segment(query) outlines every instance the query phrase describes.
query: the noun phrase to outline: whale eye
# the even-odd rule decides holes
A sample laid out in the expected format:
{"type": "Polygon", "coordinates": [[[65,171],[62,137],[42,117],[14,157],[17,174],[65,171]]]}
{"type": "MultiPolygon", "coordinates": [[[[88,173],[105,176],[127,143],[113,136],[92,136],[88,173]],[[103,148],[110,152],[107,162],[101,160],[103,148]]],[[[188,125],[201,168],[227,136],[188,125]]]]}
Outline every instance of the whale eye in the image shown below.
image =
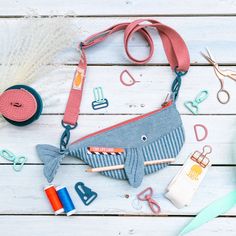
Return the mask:
{"type": "Polygon", "coordinates": [[[141,138],[142,141],[145,142],[147,141],[147,136],[146,135],[142,135],[141,138]]]}

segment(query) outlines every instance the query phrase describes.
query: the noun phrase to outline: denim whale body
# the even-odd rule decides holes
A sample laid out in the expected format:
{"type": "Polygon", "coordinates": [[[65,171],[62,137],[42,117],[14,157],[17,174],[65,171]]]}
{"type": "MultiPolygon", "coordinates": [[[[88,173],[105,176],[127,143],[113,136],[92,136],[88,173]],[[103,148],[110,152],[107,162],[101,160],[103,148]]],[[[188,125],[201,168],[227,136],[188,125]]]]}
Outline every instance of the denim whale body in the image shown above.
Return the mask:
{"type": "Polygon", "coordinates": [[[140,185],[145,174],[150,174],[161,169],[168,164],[162,164],[147,166],[144,167],[144,161],[148,161],[160,159],[173,158],[177,156],[184,143],[184,132],[180,116],[174,103],[168,107],[150,114],[146,114],[145,117],[140,117],[135,121],[125,124],[119,124],[115,127],[100,133],[83,138],[75,142],[66,149],[62,155],[59,148],[56,148],[50,145],[38,145],[37,150],[40,158],[45,164],[44,173],[49,182],[52,181],[56,173],[57,167],[65,156],[65,155],[79,158],[92,167],[98,167],[124,164],[125,166],[124,170],[105,171],[101,173],[107,176],[118,179],[128,179],[129,183],[134,187],[138,187],[140,185]],[[115,156],[111,155],[95,154],[88,154],[87,149],[90,146],[115,147],[121,147],[125,149],[124,153],[115,156]]]}
{"type": "Polygon", "coordinates": [[[48,181],[52,182],[62,161],[65,156],[72,156],[80,159],[93,168],[118,165],[124,165],[124,169],[104,171],[100,174],[117,179],[128,180],[129,184],[134,187],[138,187],[141,183],[144,176],[155,172],[167,166],[169,164],[157,164],[145,166],[143,162],[155,160],[161,160],[169,158],[175,158],[181,150],[185,140],[184,131],[180,115],[176,108],[175,102],[178,94],[181,83],[181,77],[187,72],[190,62],[188,51],[186,46],[183,40],[179,34],[171,28],[154,20],[144,20],[140,19],[130,23],[119,24],[97,34],[91,36],[81,44],[82,58],[78,66],[73,83],[62,124],[65,129],[64,133],[62,134],[60,148],[45,144],[37,145],[37,150],[39,157],[44,164],[44,174],[48,181]],[[144,64],[151,59],[153,48],[153,42],[148,32],[144,27],[155,27],[159,32],[169,62],[176,75],[171,91],[171,99],[163,104],[161,108],[88,135],[68,145],[70,137],[70,131],[76,127],[78,116],[87,64],[84,49],[104,40],[111,34],[119,30],[125,29],[125,47],[128,57],[137,64],[144,64]],[[128,41],[134,32],[138,32],[142,34],[147,41],[150,47],[150,56],[142,61],[134,59],[128,52],[128,41]],[[121,148],[125,151],[115,155],[111,155],[102,153],[88,153],[88,147],[93,147],[116,148],[121,148]]]}

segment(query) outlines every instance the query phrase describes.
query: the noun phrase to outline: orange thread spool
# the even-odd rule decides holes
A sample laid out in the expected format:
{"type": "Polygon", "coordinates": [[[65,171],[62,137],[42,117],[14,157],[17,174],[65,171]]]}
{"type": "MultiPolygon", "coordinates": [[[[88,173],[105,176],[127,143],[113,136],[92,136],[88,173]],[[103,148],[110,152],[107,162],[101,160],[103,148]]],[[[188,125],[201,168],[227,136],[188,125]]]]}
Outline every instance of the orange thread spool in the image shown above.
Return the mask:
{"type": "Polygon", "coordinates": [[[56,191],[55,187],[52,185],[49,186],[44,188],[45,194],[46,192],[47,197],[50,202],[56,216],[57,215],[61,213],[65,211],[64,210],[59,198],[56,191]]]}

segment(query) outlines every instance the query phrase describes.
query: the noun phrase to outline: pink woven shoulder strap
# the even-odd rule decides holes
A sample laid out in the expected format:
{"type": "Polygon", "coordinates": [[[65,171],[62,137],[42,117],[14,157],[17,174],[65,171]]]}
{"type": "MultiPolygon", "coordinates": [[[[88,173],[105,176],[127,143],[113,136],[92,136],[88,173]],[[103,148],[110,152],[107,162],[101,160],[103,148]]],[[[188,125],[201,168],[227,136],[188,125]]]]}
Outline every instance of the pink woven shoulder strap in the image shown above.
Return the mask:
{"type": "Polygon", "coordinates": [[[82,95],[83,88],[87,65],[85,53],[85,49],[103,41],[112,34],[120,30],[124,30],[124,45],[125,51],[129,59],[136,64],[140,64],[141,65],[147,63],[152,58],[154,51],[154,45],[153,40],[150,34],[146,29],[151,27],[156,29],[158,31],[163,44],[164,50],[172,70],[176,70],[178,72],[184,72],[188,71],[190,64],[190,59],[188,50],[186,45],[184,41],[180,35],[173,29],[155,20],[149,19],[139,19],[129,23],[123,23],[115,25],[101,32],[92,35],[82,42],[80,45],[82,52],[81,58],[76,71],[66,108],[65,115],[64,113],[63,123],[75,126],[77,122],[82,95]],[[133,57],[129,51],[128,43],[130,39],[136,32],[140,33],[147,42],[149,46],[149,53],[147,57],[143,59],[138,59],[133,57]]]}

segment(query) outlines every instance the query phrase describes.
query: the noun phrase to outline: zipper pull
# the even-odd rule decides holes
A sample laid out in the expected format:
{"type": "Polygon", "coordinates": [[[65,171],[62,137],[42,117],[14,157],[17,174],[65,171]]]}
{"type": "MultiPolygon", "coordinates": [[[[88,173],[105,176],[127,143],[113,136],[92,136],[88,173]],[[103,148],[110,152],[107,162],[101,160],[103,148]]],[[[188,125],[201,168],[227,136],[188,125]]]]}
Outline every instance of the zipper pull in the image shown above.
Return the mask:
{"type": "Polygon", "coordinates": [[[162,102],[162,105],[161,105],[163,108],[169,105],[172,101],[170,98],[170,93],[168,93],[163,104],[162,102]]]}

